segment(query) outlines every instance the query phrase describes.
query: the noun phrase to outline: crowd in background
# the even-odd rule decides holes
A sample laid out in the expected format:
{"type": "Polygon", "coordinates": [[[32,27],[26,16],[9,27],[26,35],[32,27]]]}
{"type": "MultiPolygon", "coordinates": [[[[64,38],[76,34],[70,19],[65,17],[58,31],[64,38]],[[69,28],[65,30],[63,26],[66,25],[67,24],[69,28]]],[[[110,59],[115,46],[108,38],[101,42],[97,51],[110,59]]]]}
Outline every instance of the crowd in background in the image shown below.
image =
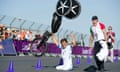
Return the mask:
{"type": "Polygon", "coordinates": [[[14,40],[26,40],[30,41],[34,38],[37,36],[35,34],[34,36],[32,32],[28,30],[24,30],[12,29],[8,28],[2,24],[0,24],[0,41],[10,38],[14,40]]]}
{"type": "MultiPolygon", "coordinates": [[[[19,30],[19,29],[8,28],[9,28],[2,24],[0,24],[0,49],[3,49],[4,47],[3,48],[2,41],[7,40],[7,39],[12,39],[14,43],[14,46],[15,46],[16,50],[18,49],[18,45],[15,44],[16,41],[18,42],[18,41],[22,41],[24,43],[24,42],[30,43],[34,38],[38,37],[38,36],[41,37],[41,35],[40,34],[33,34],[31,31],[28,30],[23,30],[23,29],[22,30],[19,30]]],[[[30,44],[27,44],[29,49],[30,44]]],[[[22,46],[25,46],[22,44],[22,46]]],[[[23,48],[24,48],[24,47],[23,48]]]]}

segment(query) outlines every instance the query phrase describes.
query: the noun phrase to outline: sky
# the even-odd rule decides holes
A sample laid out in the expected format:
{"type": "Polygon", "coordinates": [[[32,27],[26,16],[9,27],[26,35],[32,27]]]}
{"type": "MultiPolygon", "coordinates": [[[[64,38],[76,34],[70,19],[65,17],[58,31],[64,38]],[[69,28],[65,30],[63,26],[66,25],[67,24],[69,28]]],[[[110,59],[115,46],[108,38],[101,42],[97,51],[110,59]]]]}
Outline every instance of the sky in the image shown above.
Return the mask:
{"type": "MultiPolygon", "coordinates": [[[[106,25],[106,29],[110,24],[113,28],[113,30],[116,34],[116,39],[119,40],[120,40],[120,30],[119,32],[120,24],[120,6],[120,0],[77,0],[80,2],[81,6],[81,14],[77,18],[70,20],[64,17],[63,18],[62,24],[61,28],[75,31],[81,33],[88,34],[89,36],[89,28],[92,23],[91,22],[91,18],[93,15],[97,15],[99,19],[99,21],[105,24],[106,25]]],[[[59,0],[0,0],[0,13],[1,15],[5,15],[15,17],[21,18],[27,20],[36,22],[42,24],[51,25],[52,17],[53,12],[55,12],[56,5],[58,1],[59,0]]],[[[38,25],[33,26],[36,28],[38,25]]]]}

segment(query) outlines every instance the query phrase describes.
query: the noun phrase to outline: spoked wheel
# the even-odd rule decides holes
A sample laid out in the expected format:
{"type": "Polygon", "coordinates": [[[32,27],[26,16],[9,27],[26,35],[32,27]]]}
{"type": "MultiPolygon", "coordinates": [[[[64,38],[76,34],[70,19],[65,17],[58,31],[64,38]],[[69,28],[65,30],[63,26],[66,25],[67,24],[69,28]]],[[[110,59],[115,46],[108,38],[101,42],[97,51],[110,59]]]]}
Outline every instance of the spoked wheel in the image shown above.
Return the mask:
{"type": "Polygon", "coordinates": [[[47,50],[47,43],[42,43],[40,46],[41,38],[36,38],[31,42],[30,51],[33,56],[39,57],[44,55],[44,54],[47,50]]]}

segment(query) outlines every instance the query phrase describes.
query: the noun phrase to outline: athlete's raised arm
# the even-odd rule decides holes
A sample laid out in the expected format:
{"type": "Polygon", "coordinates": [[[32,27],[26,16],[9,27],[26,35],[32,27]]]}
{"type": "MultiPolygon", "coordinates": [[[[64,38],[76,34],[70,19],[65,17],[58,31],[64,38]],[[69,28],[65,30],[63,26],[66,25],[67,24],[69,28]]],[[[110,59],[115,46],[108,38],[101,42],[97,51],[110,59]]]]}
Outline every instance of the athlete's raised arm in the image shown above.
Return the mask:
{"type": "Polygon", "coordinates": [[[54,43],[58,46],[58,41],[55,35],[54,34],[53,32],[52,34],[52,39],[54,43]]]}
{"type": "Polygon", "coordinates": [[[73,47],[76,46],[76,42],[75,37],[73,31],[71,34],[72,41],[72,45],[73,47]]]}

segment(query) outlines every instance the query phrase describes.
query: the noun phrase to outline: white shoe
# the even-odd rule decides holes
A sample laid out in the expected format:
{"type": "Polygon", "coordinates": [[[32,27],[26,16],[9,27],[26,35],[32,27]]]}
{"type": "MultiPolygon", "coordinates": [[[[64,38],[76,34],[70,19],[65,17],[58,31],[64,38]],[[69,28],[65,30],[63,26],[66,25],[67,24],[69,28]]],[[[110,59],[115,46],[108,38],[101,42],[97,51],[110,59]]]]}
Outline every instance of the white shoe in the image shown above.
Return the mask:
{"type": "Polygon", "coordinates": [[[63,68],[63,70],[68,71],[72,70],[74,68],[70,67],[72,68],[63,68]]]}
{"type": "Polygon", "coordinates": [[[63,70],[68,71],[73,69],[73,67],[66,67],[62,65],[58,66],[56,66],[56,69],[59,70],[63,70]]]}

